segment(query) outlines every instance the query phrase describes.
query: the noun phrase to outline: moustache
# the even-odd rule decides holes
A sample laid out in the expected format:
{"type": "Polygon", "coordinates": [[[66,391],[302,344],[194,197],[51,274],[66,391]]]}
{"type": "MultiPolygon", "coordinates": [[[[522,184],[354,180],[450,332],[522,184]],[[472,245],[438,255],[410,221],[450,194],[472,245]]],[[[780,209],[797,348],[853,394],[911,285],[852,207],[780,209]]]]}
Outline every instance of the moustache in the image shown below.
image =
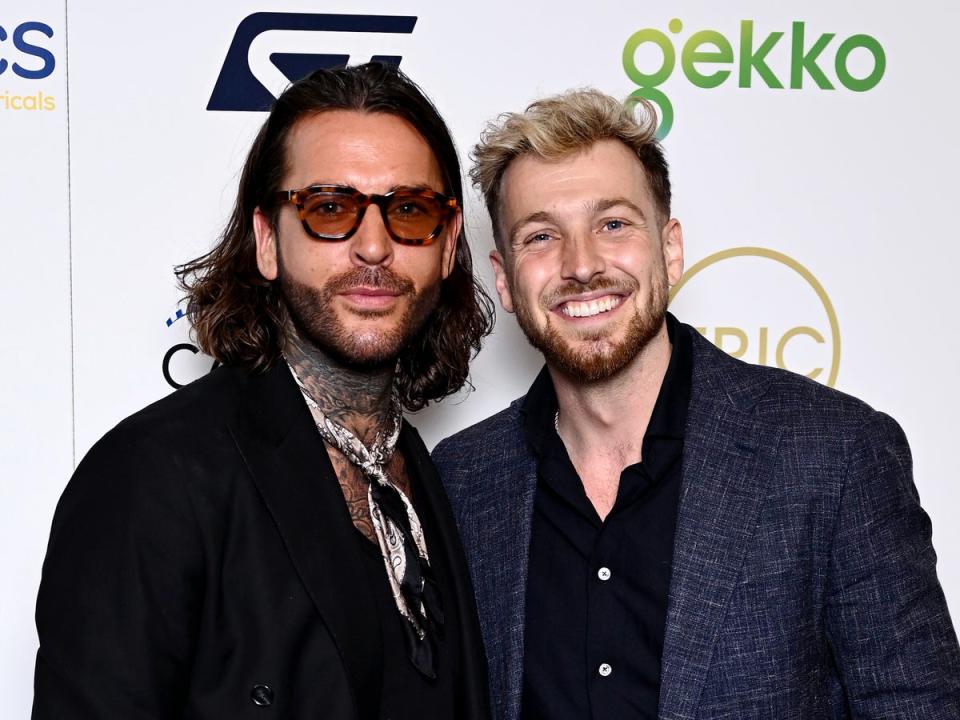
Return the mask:
{"type": "Polygon", "coordinates": [[[357,267],[333,277],[325,284],[325,291],[334,294],[354,288],[361,287],[380,289],[399,294],[412,294],[415,288],[413,283],[410,279],[400,275],[388,268],[382,267],[357,267]]]}

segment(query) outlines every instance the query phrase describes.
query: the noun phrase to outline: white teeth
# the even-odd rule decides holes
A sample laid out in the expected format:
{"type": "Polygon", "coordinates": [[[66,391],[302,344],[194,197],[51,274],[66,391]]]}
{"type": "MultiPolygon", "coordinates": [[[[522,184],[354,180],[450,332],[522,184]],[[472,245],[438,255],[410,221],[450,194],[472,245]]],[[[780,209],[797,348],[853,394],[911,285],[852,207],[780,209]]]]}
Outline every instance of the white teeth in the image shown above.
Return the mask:
{"type": "Polygon", "coordinates": [[[609,311],[620,304],[621,298],[616,296],[608,296],[602,299],[583,302],[579,302],[571,301],[566,303],[561,310],[565,315],[572,317],[590,317],[609,311]]]}

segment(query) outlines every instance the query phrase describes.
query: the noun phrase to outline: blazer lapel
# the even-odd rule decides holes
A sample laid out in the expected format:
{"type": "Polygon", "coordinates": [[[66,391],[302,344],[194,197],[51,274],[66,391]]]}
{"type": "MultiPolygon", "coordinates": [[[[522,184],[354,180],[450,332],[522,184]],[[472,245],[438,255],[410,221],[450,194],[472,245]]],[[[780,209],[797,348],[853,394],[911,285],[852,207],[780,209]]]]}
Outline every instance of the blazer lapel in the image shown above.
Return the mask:
{"type": "Polygon", "coordinates": [[[492,564],[496,569],[483,573],[483,577],[492,581],[488,587],[477,588],[477,597],[486,599],[477,604],[487,609],[488,616],[480,618],[487,630],[484,637],[491,662],[501,662],[500,668],[491,668],[491,696],[500,702],[494,710],[495,717],[519,718],[522,689],[525,633],[525,610],[533,511],[537,481],[536,462],[526,443],[519,400],[511,405],[511,424],[505,429],[503,447],[511,448],[503,458],[503,472],[495,477],[478,479],[488,485],[490,496],[483,508],[477,508],[485,525],[482,533],[484,549],[481,561],[492,564]]]}
{"type": "Polygon", "coordinates": [[[489,701],[486,662],[472,585],[468,574],[466,561],[454,518],[437,472],[417,431],[406,423],[398,443],[406,461],[415,468],[419,489],[422,493],[422,501],[435,520],[441,547],[427,547],[432,559],[437,552],[445,553],[450,582],[456,597],[443,599],[444,606],[455,605],[460,625],[461,646],[460,671],[462,699],[459,704],[462,720],[489,719],[489,701]]]}
{"type": "Polygon", "coordinates": [[[230,429],[262,498],[276,524],[292,562],[339,651],[349,678],[360,717],[375,710],[378,699],[359,696],[357,687],[380,687],[379,653],[382,644],[375,606],[360,558],[357,538],[333,467],[307,407],[285,364],[280,362],[265,374],[250,377],[245,406],[230,429]]]}
{"type": "Polygon", "coordinates": [[[774,463],[780,430],[761,423],[737,407],[739,398],[726,387],[718,368],[728,360],[701,342],[695,342],[693,385],[685,441],[682,486],[664,644],[659,718],[670,720],[695,717],[718,633],[755,527],[765,492],[762,473],[774,463]]]}

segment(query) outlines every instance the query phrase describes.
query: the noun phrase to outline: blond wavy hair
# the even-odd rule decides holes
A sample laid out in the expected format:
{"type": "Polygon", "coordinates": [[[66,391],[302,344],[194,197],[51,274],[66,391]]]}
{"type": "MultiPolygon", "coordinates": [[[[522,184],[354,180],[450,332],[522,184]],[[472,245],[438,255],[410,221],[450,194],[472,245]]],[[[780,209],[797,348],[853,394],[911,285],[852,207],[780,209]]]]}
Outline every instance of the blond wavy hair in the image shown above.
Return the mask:
{"type": "Polygon", "coordinates": [[[635,152],[643,167],[658,211],[662,214],[662,222],[670,217],[671,194],[668,167],[661,147],[655,137],[657,117],[649,101],[640,99],[630,108],[612,97],[592,88],[569,91],[533,102],[521,113],[504,113],[487,125],[471,155],[474,164],[470,172],[471,179],[482,193],[493,224],[494,237],[498,250],[505,252],[500,223],[500,194],[503,175],[512,161],[524,155],[533,154],[545,159],[560,159],[585,150],[599,140],[617,139],[635,152]]]}

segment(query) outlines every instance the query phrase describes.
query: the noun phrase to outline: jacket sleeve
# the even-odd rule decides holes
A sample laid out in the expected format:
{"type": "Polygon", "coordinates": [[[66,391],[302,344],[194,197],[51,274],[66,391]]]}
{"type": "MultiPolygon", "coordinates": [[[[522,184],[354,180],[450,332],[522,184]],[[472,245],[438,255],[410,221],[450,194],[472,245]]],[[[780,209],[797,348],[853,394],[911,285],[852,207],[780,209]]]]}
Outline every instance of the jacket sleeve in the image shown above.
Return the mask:
{"type": "Polygon", "coordinates": [[[40,643],[36,664],[33,715],[34,720],[104,720],[127,719],[150,720],[182,717],[203,594],[203,559],[194,515],[178,472],[156,443],[137,442],[143,438],[117,428],[97,444],[79,466],[61,498],[55,514],[38,596],[36,617],[40,643]]]}
{"type": "Polygon", "coordinates": [[[921,507],[913,480],[910,450],[901,428],[887,415],[875,412],[863,427],[850,453],[832,548],[826,612],[827,634],[846,692],[850,710],[854,718],[916,718],[925,720],[960,719],[960,651],[941,587],[936,576],[936,556],[931,543],[931,522],[921,507]]]}

